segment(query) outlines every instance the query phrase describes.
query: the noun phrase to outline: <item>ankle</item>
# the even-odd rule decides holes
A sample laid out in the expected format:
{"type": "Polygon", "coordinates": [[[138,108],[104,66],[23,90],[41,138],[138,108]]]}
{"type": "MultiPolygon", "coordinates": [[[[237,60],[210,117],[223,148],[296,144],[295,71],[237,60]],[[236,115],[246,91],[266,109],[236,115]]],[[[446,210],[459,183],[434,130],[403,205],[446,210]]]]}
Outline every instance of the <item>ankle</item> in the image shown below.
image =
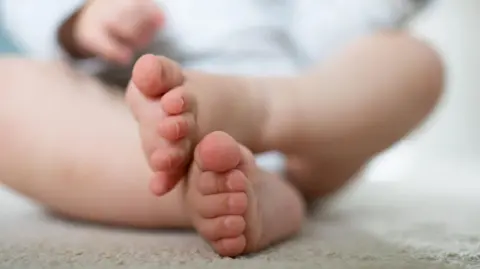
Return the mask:
{"type": "Polygon", "coordinates": [[[265,116],[262,123],[259,139],[261,146],[261,151],[268,151],[277,150],[286,153],[291,152],[293,143],[298,135],[297,129],[301,123],[300,110],[297,91],[300,87],[301,82],[298,77],[284,77],[280,78],[265,78],[256,80],[254,85],[254,90],[261,93],[261,101],[265,109],[265,116]]]}
{"type": "Polygon", "coordinates": [[[361,172],[364,166],[368,162],[368,158],[350,158],[346,157],[337,159],[330,156],[323,156],[320,154],[315,156],[288,156],[285,175],[289,182],[298,189],[308,204],[334,196],[338,193],[353,180],[357,178],[361,172]]]}

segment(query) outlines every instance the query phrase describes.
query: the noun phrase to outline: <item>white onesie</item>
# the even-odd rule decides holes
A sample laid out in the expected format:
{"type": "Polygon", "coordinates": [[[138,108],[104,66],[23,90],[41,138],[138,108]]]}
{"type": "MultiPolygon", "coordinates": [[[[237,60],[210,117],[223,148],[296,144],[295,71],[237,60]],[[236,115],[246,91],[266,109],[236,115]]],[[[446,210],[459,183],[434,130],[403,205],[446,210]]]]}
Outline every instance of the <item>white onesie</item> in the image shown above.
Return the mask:
{"type": "MultiPolygon", "coordinates": [[[[148,52],[169,56],[177,60],[185,67],[201,69],[207,71],[224,73],[261,74],[288,74],[321,60],[335,48],[357,36],[383,28],[399,27],[405,19],[411,15],[428,0],[194,0],[156,0],[165,12],[167,25],[158,35],[148,52]]],[[[3,12],[1,18],[6,29],[18,44],[28,53],[34,57],[51,59],[62,55],[62,51],[56,42],[56,31],[59,25],[82,4],[85,0],[0,0],[3,12]]],[[[107,64],[100,68],[105,69],[107,64]]]]}

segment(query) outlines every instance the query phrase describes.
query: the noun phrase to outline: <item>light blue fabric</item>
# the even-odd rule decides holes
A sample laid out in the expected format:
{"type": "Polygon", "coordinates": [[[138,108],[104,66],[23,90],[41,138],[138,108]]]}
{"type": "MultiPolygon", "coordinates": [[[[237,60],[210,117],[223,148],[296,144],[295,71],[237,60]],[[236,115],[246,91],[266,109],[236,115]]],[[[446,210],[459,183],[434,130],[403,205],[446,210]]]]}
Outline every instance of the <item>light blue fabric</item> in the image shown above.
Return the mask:
{"type": "Polygon", "coordinates": [[[19,52],[19,50],[18,49],[8,37],[8,36],[3,29],[3,28],[0,22],[0,54],[11,53],[15,52],[19,52]]]}
{"type": "Polygon", "coordinates": [[[16,52],[18,52],[17,48],[6,38],[4,34],[0,32],[0,54],[16,52]]]}

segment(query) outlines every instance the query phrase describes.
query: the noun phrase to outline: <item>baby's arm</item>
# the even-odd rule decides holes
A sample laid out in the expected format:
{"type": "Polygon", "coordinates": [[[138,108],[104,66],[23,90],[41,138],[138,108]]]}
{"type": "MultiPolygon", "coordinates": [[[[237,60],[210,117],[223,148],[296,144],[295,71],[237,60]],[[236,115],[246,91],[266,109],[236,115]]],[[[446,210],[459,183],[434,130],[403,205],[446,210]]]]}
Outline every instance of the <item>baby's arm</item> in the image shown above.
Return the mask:
{"type": "Polygon", "coordinates": [[[152,41],[160,23],[163,18],[159,8],[153,0],[146,1],[128,0],[117,0],[114,6],[110,0],[95,0],[91,1],[73,0],[64,1],[48,0],[41,1],[41,6],[33,0],[25,0],[20,3],[16,0],[6,0],[1,3],[6,16],[2,16],[7,30],[14,39],[26,52],[29,56],[39,59],[66,59],[78,68],[86,71],[91,74],[96,74],[113,83],[122,84],[129,78],[130,71],[137,52],[152,41]]]}
{"type": "Polygon", "coordinates": [[[79,58],[86,58],[97,57],[118,65],[130,65],[136,52],[146,48],[153,40],[156,34],[163,22],[163,15],[160,9],[154,0],[116,0],[114,4],[109,0],[92,0],[87,2],[79,11],[75,13],[60,27],[59,32],[60,41],[72,56],[79,58]]]}

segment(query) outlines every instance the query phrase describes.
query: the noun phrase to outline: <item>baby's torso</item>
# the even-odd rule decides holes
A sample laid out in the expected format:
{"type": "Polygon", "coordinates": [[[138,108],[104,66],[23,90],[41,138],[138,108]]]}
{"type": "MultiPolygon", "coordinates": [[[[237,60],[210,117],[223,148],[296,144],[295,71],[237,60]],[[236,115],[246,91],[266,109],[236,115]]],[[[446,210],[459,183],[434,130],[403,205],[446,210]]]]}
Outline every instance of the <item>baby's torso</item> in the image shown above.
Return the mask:
{"type": "Polygon", "coordinates": [[[181,62],[183,66],[212,72],[262,75],[295,73],[301,68],[323,60],[327,55],[353,38],[370,32],[376,29],[396,27],[403,17],[413,12],[416,8],[430,0],[286,0],[156,0],[158,4],[165,12],[166,24],[163,30],[159,32],[157,39],[150,49],[153,53],[166,55],[181,62]]]}
{"type": "Polygon", "coordinates": [[[292,51],[284,31],[285,16],[288,9],[287,0],[156,0],[163,9],[166,17],[166,24],[164,30],[160,32],[156,42],[151,49],[158,53],[166,54],[180,61],[185,66],[209,71],[227,73],[279,73],[291,73],[296,69],[295,58],[291,56],[292,51]]]}

